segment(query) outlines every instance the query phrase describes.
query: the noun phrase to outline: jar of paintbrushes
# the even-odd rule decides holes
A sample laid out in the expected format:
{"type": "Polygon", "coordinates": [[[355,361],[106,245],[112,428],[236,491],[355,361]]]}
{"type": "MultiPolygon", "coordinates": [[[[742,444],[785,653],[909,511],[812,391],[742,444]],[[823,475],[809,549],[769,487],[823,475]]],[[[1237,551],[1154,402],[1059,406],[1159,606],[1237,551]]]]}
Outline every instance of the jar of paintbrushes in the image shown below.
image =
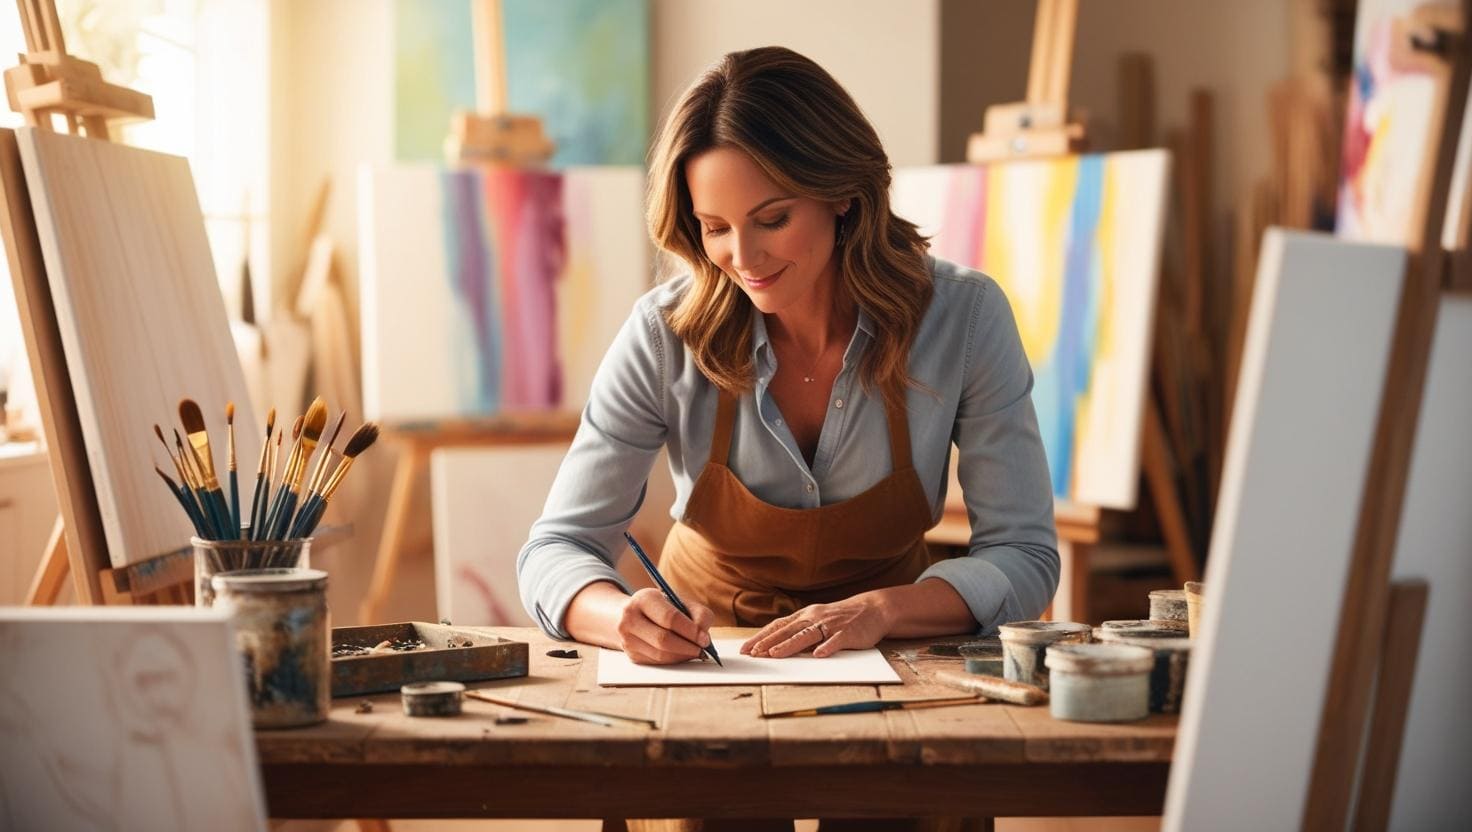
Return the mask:
{"type": "Polygon", "coordinates": [[[255,569],[308,568],[312,536],[355,460],[376,441],[379,428],[369,421],[353,432],[339,452],[335,446],[347,414],[340,413],[326,442],[321,441],[328,423],[328,408],[319,396],[292,425],[290,446],[285,446],[285,430],[276,431],[276,409],[270,409],[250,501],[242,500],[237,465],[233,403],[226,405],[227,483],[220,483],[202,410],[192,399],[183,399],[178,407],[184,433],[175,430],[172,448],[159,425],[154,425],[154,433],[165,448],[179,478],[177,482],[157,466],[155,470],[177,500],[193,527],[195,605],[210,606],[214,598],[210,577],[221,572],[255,569]]]}

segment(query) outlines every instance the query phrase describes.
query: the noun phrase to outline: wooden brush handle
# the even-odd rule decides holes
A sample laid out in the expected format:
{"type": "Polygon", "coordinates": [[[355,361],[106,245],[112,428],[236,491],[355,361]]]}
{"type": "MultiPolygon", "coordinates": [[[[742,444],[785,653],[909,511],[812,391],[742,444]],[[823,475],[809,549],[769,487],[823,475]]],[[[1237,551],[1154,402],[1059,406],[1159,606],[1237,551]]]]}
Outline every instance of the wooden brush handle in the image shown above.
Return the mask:
{"type": "Polygon", "coordinates": [[[1047,692],[1035,686],[986,675],[971,674],[947,670],[937,670],[934,675],[936,681],[955,687],[977,693],[990,698],[1014,704],[1029,706],[1044,704],[1050,700],[1047,692]]]}

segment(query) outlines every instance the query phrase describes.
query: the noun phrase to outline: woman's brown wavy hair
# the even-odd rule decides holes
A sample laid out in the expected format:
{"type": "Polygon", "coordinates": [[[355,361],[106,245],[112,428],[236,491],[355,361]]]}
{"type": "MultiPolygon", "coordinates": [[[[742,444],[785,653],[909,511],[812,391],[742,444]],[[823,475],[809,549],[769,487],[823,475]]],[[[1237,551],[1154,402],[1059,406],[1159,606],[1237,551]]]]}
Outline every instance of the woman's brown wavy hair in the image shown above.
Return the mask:
{"type": "Polygon", "coordinates": [[[899,404],[909,383],[908,354],[932,294],[932,279],[924,259],[928,245],[915,226],[890,211],[891,166],[875,131],[849,94],[819,65],[797,53],[777,46],[728,53],[687,90],[666,120],[651,151],[647,207],[648,230],[656,246],[686,262],[693,276],[688,292],[664,314],[710,382],[724,390],[741,394],[753,385],[751,300],[707,258],[684,174],[685,162],[695,155],[723,145],[740,149],[784,192],[831,203],[849,203],[849,210],[839,220],[846,239],[836,249],[840,279],[852,298],[873,319],[877,338],[860,363],[860,378],[866,390],[878,389],[887,400],[899,404]]]}

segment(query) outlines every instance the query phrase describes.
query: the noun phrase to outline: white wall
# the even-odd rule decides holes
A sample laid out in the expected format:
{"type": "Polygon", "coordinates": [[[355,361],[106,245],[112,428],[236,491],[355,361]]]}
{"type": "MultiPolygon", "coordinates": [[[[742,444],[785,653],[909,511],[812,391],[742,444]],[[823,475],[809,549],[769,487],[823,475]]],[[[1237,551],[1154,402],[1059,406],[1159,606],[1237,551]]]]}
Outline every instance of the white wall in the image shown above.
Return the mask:
{"type": "Polygon", "coordinates": [[[742,0],[653,0],[652,113],[657,124],[685,88],[710,64],[727,52],[771,45],[790,47],[822,65],[846,88],[873,123],[894,165],[933,164],[937,159],[938,134],[939,0],[742,0]]]}
{"type": "Polygon", "coordinates": [[[1472,829],[1472,791],[1467,788],[1468,773],[1472,771],[1472,721],[1467,714],[1467,704],[1472,698],[1472,651],[1466,642],[1472,625],[1472,516],[1466,501],[1472,490],[1472,444],[1467,415],[1472,412],[1472,375],[1467,372],[1467,356],[1472,353],[1472,297],[1448,297],[1442,304],[1418,429],[1393,570],[1396,578],[1417,577],[1428,579],[1430,590],[1391,816],[1391,829],[1472,829]]]}

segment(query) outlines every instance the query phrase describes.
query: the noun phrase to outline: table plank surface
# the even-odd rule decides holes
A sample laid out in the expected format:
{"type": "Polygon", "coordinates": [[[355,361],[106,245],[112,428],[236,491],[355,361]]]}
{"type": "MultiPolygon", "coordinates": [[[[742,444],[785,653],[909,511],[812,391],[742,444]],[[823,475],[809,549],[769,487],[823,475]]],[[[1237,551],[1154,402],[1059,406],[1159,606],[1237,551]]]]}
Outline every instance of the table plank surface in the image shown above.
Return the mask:
{"type": "MultiPolygon", "coordinates": [[[[1176,717],[1162,716],[1119,726],[1054,721],[1046,706],[1030,708],[987,702],[954,707],[806,718],[762,719],[762,713],[874,698],[911,699],[964,694],[932,680],[935,669],[960,669],[961,659],[928,654],[927,645],[952,639],[883,643],[880,648],[902,679],[902,685],[600,688],[596,682],[598,648],[553,641],[532,628],[479,628],[501,637],[529,642],[529,676],[467,685],[503,698],[653,719],[657,729],[635,724],[606,727],[466,699],[462,716],[451,718],[404,717],[397,693],[336,699],[327,723],[303,729],[257,732],[257,746],[272,815],[279,817],[739,817],[778,811],[811,818],[825,812],[874,817],[951,812],[1001,816],[1067,814],[1152,814],[1160,812],[1176,728],[1176,717]],[[567,783],[595,783],[569,803],[567,783]],[[578,659],[552,658],[548,650],[575,648],[578,659]]],[[[746,631],[716,631],[728,638],[746,631]]]]}

